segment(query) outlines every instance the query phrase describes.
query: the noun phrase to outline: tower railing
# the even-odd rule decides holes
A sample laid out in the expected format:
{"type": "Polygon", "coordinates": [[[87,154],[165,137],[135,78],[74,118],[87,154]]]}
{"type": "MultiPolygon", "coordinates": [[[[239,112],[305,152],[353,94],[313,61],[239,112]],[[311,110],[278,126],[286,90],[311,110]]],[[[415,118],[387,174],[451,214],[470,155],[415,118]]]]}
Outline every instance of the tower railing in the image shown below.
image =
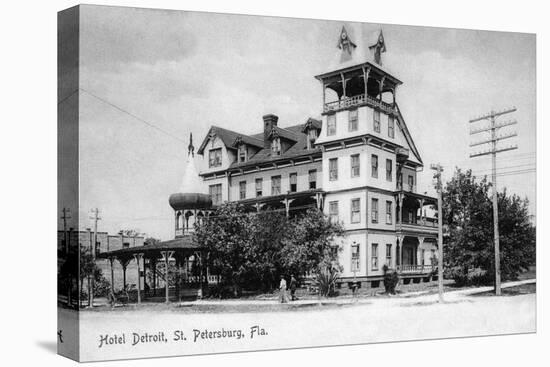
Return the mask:
{"type": "Polygon", "coordinates": [[[324,112],[336,111],[354,106],[367,105],[374,108],[374,107],[379,108],[385,112],[389,114],[396,113],[396,109],[393,105],[372,97],[368,95],[364,94],[360,94],[355,96],[347,97],[341,99],[337,101],[326,103],[324,106],[324,112]]]}

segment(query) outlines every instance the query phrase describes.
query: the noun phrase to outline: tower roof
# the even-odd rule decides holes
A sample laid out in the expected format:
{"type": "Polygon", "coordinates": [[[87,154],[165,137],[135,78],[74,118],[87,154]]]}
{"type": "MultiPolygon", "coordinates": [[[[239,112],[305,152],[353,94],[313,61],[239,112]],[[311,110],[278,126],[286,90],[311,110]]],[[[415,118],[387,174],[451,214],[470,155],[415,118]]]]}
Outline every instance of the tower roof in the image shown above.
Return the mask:
{"type": "Polygon", "coordinates": [[[194,153],[194,147],[192,143],[192,136],[191,134],[188,150],[188,155],[184,169],[184,173],[182,182],[178,191],[170,196],[169,203],[173,209],[177,210],[186,209],[190,209],[207,208],[211,207],[212,203],[210,196],[206,193],[205,188],[200,178],[196,167],[194,153]]]}

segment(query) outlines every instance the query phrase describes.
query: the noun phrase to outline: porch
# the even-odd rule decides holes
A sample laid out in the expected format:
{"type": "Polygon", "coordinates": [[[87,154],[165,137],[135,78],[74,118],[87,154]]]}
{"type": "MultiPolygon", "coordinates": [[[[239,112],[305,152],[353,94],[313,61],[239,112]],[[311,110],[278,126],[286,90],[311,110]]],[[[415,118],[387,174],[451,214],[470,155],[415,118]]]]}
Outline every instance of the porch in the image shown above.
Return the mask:
{"type": "Polygon", "coordinates": [[[111,293],[115,296],[115,280],[114,265],[115,261],[120,263],[122,270],[122,286],[121,295],[129,300],[135,300],[138,304],[145,300],[154,301],[162,297],[166,303],[173,301],[179,301],[185,297],[201,298],[209,285],[218,283],[220,280],[219,276],[210,274],[207,264],[208,253],[194,242],[189,234],[175,239],[154,244],[147,244],[142,246],[128,247],[99,254],[98,258],[108,259],[110,266],[111,293]],[[127,269],[131,262],[136,262],[133,271],[137,271],[137,284],[129,286],[127,282],[127,269]]]}
{"type": "Polygon", "coordinates": [[[236,201],[246,207],[247,207],[250,212],[259,212],[263,211],[278,212],[282,212],[289,216],[315,208],[323,211],[325,192],[320,189],[311,189],[309,190],[294,192],[288,192],[287,194],[283,194],[270,196],[264,196],[236,201]]]}

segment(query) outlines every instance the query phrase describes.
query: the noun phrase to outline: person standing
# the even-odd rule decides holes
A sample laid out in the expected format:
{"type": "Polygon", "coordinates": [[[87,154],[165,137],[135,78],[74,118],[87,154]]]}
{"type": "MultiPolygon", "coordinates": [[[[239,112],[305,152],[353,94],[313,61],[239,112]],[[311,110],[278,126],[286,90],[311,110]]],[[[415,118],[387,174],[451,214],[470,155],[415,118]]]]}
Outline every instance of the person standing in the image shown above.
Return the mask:
{"type": "Polygon", "coordinates": [[[281,281],[280,279],[279,291],[280,289],[279,299],[280,303],[287,303],[287,297],[286,293],[287,285],[286,280],[285,280],[283,275],[280,276],[281,281]]]}
{"type": "Polygon", "coordinates": [[[295,294],[297,287],[297,281],[294,275],[291,275],[290,286],[291,301],[297,300],[297,298],[295,295],[295,294]]]}

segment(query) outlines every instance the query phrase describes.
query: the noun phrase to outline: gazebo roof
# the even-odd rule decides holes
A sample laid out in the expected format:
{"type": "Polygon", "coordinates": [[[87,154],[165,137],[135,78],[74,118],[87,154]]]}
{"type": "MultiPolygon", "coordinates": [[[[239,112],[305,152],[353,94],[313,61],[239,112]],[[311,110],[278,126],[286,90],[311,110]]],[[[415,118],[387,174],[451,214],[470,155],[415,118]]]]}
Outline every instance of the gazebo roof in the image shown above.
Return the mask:
{"type": "Polygon", "coordinates": [[[192,236],[188,235],[170,240],[161,242],[154,244],[124,248],[106,252],[100,254],[97,256],[102,258],[117,257],[131,256],[140,253],[147,255],[152,255],[160,253],[162,251],[189,251],[200,250],[201,248],[194,240],[192,236]]]}

